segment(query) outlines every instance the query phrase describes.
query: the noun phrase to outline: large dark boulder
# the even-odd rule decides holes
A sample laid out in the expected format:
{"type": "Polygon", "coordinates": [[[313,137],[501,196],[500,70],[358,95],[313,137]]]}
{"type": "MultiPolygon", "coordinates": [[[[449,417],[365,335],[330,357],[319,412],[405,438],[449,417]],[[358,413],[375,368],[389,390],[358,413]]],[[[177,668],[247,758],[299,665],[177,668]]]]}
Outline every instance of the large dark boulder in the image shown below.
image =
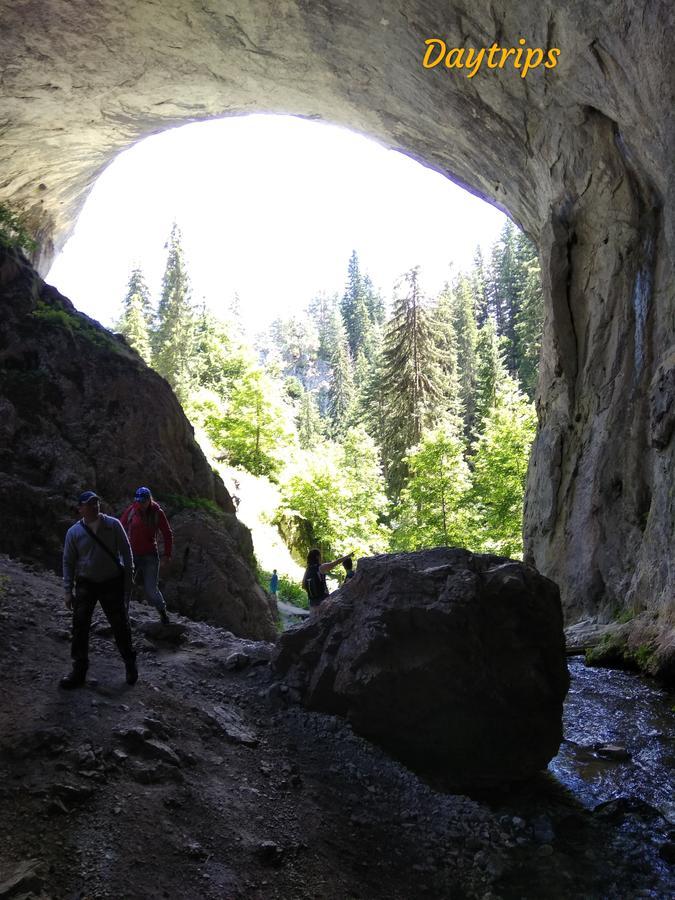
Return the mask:
{"type": "Polygon", "coordinates": [[[562,705],[569,685],[559,592],[555,584],[527,565],[505,559],[446,547],[415,553],[379,556],[359,561],[357,575],[309,621],[281,636],[272,666],[297,691],[307,707],[345,716],[359,733],[382,746],[416,770],[441,773],[459,787],[478,787],[523,779],[544,768],[557,751],[562,737],[562,705]]]}

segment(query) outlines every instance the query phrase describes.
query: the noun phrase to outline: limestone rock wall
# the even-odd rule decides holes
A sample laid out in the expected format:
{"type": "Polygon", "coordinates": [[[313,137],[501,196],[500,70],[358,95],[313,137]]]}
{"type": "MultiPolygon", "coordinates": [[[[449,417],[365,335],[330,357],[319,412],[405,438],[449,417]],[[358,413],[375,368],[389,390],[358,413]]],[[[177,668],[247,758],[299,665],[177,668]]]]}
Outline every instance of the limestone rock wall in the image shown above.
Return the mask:
{"type": "Polygon", "coordinates": [[[188,121],[260,110],[289,113],[345,124],[421,160],[504,209],[539,243],[546,293],[546,328],[538,404],[541,426],[532,458],[525,526],[528,558],[559,584],[568,619],[588,612],[606,617],[616,607],[645,608],[669,629],[674,593],[673,407],[675,192],[672,35],[675,31],[675,10],[669,0],[642,3],[632,0],[574,2],[401,0],[391,3],[234,0],[226,5],[184,0],[165,0],[160,9],[151,1],[14,3],[0,0],[3,28],[0,32],[0,201],[10,199],[25,211],[42,243],[37,262],[43,266],[64,241],[94,179],[119,150],[156,131],[188,121]],[[557,69],[522,77],[513,69],[482,71],[469,80],[463,72],[421,68],[425,38],[442,36],[449,46],[517,46],[521,36],[531,46],[561,48],[557,69]]]}

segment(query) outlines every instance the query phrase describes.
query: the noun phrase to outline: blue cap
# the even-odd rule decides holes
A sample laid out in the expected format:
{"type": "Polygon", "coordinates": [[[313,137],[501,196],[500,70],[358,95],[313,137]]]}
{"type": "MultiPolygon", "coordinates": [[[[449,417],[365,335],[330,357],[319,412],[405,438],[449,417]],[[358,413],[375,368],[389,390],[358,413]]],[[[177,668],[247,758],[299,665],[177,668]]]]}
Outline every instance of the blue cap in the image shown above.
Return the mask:
{"type": "Polygon", "coordinates": [[[143,486],[136,489],[135,494],[135,501],[141,501],[152,498],[151,492],[149,488],[143,486]]]}
{"type": "Polygon", "coordinates": [[[88,503],[96,499],[100,499],[96,493],[92,491],[88,490],[81,493],[78,498],[78,505],[83,505],[88,503]]]}

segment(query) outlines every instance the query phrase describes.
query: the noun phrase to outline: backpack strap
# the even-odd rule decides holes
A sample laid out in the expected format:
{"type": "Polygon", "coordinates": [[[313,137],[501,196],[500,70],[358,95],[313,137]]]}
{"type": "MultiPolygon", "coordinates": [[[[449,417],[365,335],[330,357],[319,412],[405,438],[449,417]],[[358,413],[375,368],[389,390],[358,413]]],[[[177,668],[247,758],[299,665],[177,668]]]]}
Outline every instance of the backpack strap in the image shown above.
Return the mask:
{"type": "Polygon", "coordinates": [[[119,569],[120,573],[124,573],[124,568],[119,561],[119,560],[102,540],[85,524],[84,520],[80,520],[81,525],[92,539],[100,546],[115,563],[119,569]]]}

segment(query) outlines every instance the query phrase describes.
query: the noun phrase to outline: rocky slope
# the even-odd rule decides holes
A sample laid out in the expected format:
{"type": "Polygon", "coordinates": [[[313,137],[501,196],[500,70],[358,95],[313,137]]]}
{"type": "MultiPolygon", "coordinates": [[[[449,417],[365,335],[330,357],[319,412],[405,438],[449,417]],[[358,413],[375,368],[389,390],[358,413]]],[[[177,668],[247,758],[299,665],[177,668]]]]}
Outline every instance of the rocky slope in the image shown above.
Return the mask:
{"type": "MultiPolygon", "coordinates": [[[[74,309],[71,303],[43,281],[21,257],[0,247],[0,550],[58,567],[66,528],[76,519],[75,499],[83,488],[95,489],[104,500],[103,512],[118,514],[125,508],[138,484],[148,484],[170,513],[191,505],[210,506],[211,512],[184,513],[176,521],[177,538],[171,584],[200,582],[200,591],[191,590],[191,612],[208,617],[244,636],[269,639],[275,635],[273,611],[254,577],[253,550],[249,532],[236,518],[232,501],[219,476],[214,474],[195,440],[193,430],[168,384],[148,367],[124,341],[74,309]]],[[[171,605],[182,609],[182,598],[174,592],[171,605]]]]}
{"type": "Polygon", "coordinates": [[[664,838],[648,813],[614,810],[589,814],[563,793],[536,782],[525,793],[476,800],[427,784],[353,733],[342,720],[287,705],[285,694],[267,673],[271,645],[236,639],[222,629],[181,619],[169,629],[159,626],[147,608],[132,604],[133,629],[139,652],[139,682],[128,688],[105,621],[98,618],[93,634],[87,687],[68,693],[57,688],[58,679],[68,668],[68,618],[55,575],[2,558],[0,562],[0,675],[4,697],[0,712],[0,896],[63,900],[71,897],[192,900],[196,897],[235,900],[347,900],[408,900],[412,897],[550,900],[667,896],[669,881],[657,852],[664,838]]]}

